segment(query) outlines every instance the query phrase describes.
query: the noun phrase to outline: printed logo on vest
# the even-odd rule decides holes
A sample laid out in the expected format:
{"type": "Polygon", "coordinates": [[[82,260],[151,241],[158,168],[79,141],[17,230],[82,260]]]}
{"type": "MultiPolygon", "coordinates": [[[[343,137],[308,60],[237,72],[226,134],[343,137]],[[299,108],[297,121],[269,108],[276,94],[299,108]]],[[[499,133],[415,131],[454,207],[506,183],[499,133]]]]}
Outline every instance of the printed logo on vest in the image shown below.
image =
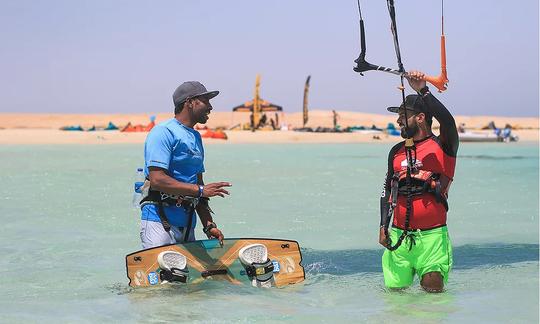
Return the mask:
{"type": "MultiPolygon", "coordinates": [[[[423,167],[423,164],[421,160],[417,159],[415,163],[416,168],[419,169],[423,167]]],[[[405,160],[402,160],[401,165],[402,170],[406,169],[407,167],[407,159],[403,159],[405,160]]]]}

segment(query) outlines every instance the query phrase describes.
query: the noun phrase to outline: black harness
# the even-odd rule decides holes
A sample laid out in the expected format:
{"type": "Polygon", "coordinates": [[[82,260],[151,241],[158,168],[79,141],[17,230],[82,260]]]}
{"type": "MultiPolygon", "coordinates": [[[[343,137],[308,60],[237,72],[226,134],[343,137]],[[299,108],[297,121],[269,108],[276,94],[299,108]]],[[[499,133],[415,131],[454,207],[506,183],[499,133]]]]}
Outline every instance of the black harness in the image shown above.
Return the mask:
{"type": "Polygon", "coordinates": [[[196,207],[200,204],[204,206],[211,211],[208,205],[209,199],[204,197],[199,198],[195,198],[187,196],[177,196],[150,189],[148,195],[141,200],[141,207],[147,204],[154,204],[158,206],[158,215],[165,231],[169,233],[171,226],[166,216],[164,207],[174,206],[179,207],[183,207],[188,217],[188,221],[187,226],[184,232],[183,239],[184,243],[188,241],[192,225],[192,220],[196,207]]]}
{"type": "Polygon", "coordinates": [[[397,196],[399,195],[407,197],[421,195],[425,193],[430,193],[434,195],[438,203],[442,203],[448,212],[447,195],[451,180],[441,174],[420,170],[415,170],[411,175],[408,186],[406,176],[403,171],[394,173],[391,183],[391,192],[389,200],[390,205],[391,204],[397,205],[397,196]]]}

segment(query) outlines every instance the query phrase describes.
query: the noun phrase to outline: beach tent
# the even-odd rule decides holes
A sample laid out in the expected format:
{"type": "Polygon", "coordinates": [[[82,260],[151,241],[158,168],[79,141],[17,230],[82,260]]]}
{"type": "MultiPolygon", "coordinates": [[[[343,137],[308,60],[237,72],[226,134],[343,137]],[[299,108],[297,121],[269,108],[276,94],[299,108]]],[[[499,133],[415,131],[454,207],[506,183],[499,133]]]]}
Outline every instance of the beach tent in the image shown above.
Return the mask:
{"type": "MultiPolygon", "coordinates": [[[[269,102],[265,100],[261,100],[260,102],[261,112],[282,112],[283,110],[282,106],[277,105],[269,102]]],[[[233,112],[253,112],[253,100],[252,100],[240,105],[239,105],[233,108],[233,112]]]]}
{"type": "Polygon", "coordinates": [[[266,125],[267,116],[263,113],[270,112],[275,112],[276,116],[275,120],[271,118],[270,121],[273,129],[279,129],[278,113],[283,111],[282,106],[274,104],[262,99],[259,94],[260,82],[260,76],[261,75],[257,74],[256,79],[253,99],[244,103],[233,108],[232,123],[234,126],[234,112],[250,112],[250,127],[253,131],[258,128],[266,125]],[[261,117],[261,113],[263,114],[261,117]]]}
{"type": "MultiPolygon", "coordinates": [[[[276,120],[274,120],[275,127],[279,127],[279,119],[283,119],[283,107],[272,103],[265,100],[260,100],[259,103],[260,108],[259,113],[276,112],[276,120]],[[281,117],[277,118],[277,114],[280,113],[281,117]]],[[[234,113],[239,112],[250,112],[253,116],[254,108],[254,104],[252,100],[240,105],[233,108],[233,125],[234,123],[234,113]]],[[[258,125],[260,118],[254,123],[258,125]]]]}

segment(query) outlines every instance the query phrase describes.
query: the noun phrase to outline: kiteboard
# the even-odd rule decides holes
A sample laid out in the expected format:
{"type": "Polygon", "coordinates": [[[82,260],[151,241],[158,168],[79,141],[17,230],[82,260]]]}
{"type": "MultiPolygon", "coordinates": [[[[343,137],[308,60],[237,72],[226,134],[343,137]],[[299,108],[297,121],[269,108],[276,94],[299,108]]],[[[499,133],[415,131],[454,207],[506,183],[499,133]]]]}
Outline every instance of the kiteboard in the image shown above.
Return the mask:
{"type": "Polygon", "coordinates": [[[126,268],[130,287],[145,287],[157,285],[164,283],[185,284],[195,284],[210,280],[228,281],[233,284],[242,285],[250,285],[258,287],[280,287],[301,282],[305,279],[305,272],[301,263],[302,257],[298,242],[290,240],[255,238],[232,238],[223,240],[223,247],[218,240],[201,240],[179,244],[173,244],[137,251],[126,256],[126,268]]]}

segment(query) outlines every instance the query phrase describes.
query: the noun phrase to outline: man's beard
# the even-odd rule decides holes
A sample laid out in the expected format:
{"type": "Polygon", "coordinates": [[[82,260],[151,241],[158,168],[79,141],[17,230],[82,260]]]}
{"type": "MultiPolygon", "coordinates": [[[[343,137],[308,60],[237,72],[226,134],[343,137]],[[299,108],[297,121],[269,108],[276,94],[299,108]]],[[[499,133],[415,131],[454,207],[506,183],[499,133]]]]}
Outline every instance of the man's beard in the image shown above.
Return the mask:
{"type": "Polygon", "coordinates": [[[205,114],[203,115],[198,119],[198,123],[203,124],[204,124],[208,121],[209,117],[209,116],[205,114]]]}
{"type": "Polygon", "coordinates": [[[207,110],[203,111],[196,112],[194,111],[193,113],[194,119],[197,123],[201,124],[205,124],[208,120],[209,119],[209,115],[207,110]]]}
{"type": "Polygon", "coordinates": [[[408,127],[405,127],[401,128],[401,137],[405,139],[414,137],[419,131],[418,123],[417,125],[416,123],[413,125],[409,124],[408,127]]]}

